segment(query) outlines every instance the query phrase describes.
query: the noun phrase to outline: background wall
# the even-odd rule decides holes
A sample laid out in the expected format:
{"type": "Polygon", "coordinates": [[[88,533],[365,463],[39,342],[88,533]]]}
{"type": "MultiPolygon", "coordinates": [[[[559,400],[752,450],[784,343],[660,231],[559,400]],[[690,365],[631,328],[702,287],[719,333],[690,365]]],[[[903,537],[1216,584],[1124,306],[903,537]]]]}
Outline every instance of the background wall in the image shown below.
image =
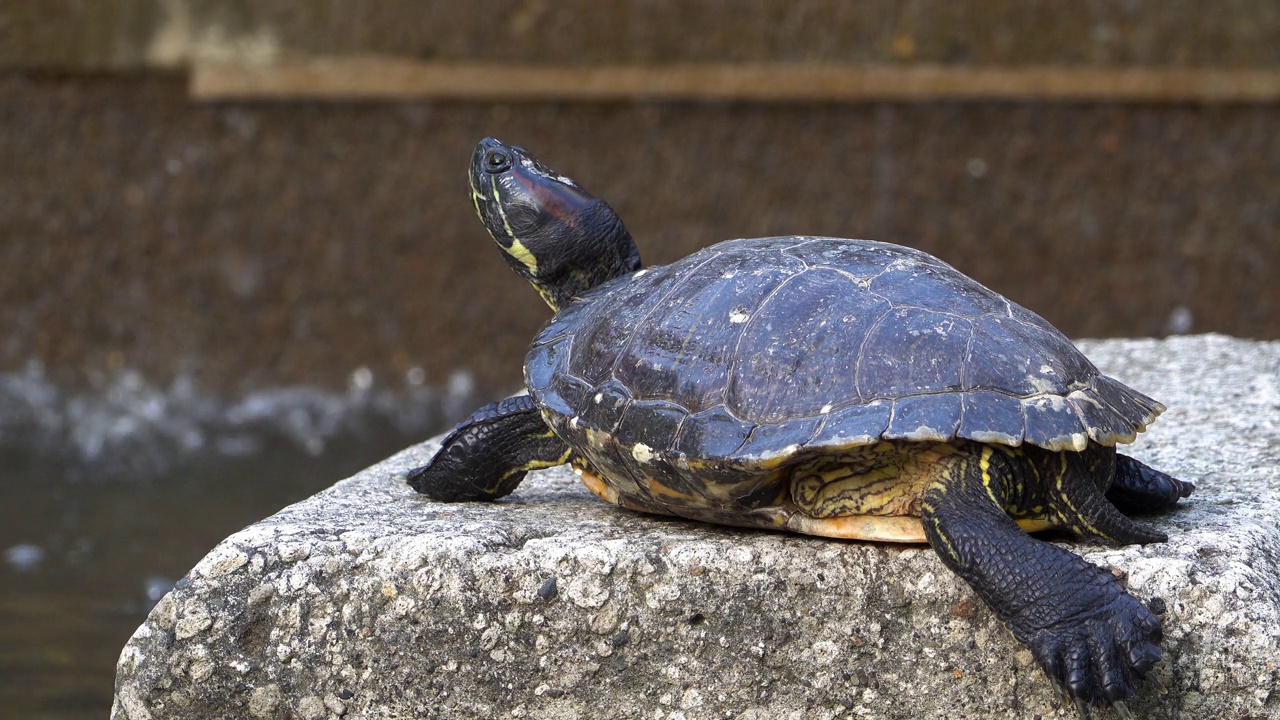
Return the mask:
{"type": "Polygon", "coordinates": [[[341,387],[355,368],[370,367],[378,383],[396,385],[414,367],[433,385],[464,369],[490,394],[516,388],[523,349],[549,312],[505,267],[473,214],[464,177],[472,145],[485,134],[520,143],[615,205],[653,264],[729,237],[805,233],[881,239],[924,248],[1043,315],[1071,336],[1133,336],[1212,331],[1257,338],[1280,338],[1280,238],[1280,108],[1271,101],[1199,102],[1173,91],[1166,100],[1069,102],[1038,99],[762,102],[645,100],[596,102],[443,101],[413,94],[360,103],[296,86],[287,98],[192,98],[186,73],[206,67],[228,75],[315,57],[501,62],[522,66],[734,62],[982,70],[1013,68],[1096,72],[1096,83],[1129,70],[1213,70],[1223,76],[1274,71],[1280,54],[1280,9],[1271,2],[1194,3],[784,2],[643,2],[308,3],[156,0],[112,3],[36,1],[0,8],[0,372],[19,370],[35,358],[64,385],[99,384],[119,367],[135,368],[157,383],[185,372],[209,391],[233,394],[292,382],[341,387]]]}

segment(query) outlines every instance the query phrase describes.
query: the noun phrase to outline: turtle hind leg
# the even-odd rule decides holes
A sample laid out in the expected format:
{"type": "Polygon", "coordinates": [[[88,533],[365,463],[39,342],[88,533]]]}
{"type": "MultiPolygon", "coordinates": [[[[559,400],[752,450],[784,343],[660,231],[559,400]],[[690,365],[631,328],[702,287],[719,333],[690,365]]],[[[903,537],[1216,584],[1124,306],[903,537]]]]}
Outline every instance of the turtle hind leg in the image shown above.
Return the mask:
{"type": "Polygon", "coordinates": [[[1162,628],[1159,618],[1141,602],[1127,593],[1111,573],[1056,545],[1026,535],[1004,509],[1020,504],[1018,488],[1037,476],[1024,458],[1006,455],[980,445],[974,451],[937,464],[922,499],[922,521],[926,537],[947,566],[965,580],[1030,651],[1041,668],[1067,696],[1081,705],[1108,706],[1136,695],[1140,682],[1161,657],[1162,628]]]}
{"type": "Polygon", "coordinates": [[[408,473],[405,478],[412,488],[438,501],[448,502],[493,500],[510,494],[531,470],[562,464],[568,461],[570,449],[544,422],[534,401],[529,396],[516,396],[487,405],[459,424],[443,439],[441,448],[427,464],[408,473]]]}
{"type": "Polygon", "coordinates": [[[1116,455],[1114,448],[1092,444],[1082,452],[1056,452],[1035,448],[1024,449],[1024,458],[1032,465],[1039,478],[1040,491],[1055,523],[1079,536],[1098,538],[1115,544],[1142,544],[1167,541],[1167,535],[1157,529],[1131,519],[1119,510],[1102,492],[1113,472],[1116,455]]]}
{"type": "Polygon", "coordinates": [[[1146,514],[1162,511],[1174,506],[1181,499],[1189,496],[1194,490],[1194,484],[1179,480],[1152,468],[1129,456],[1117,454],[1113,482],[1105,494],[1108,500],[1125,514],[1146,514]]]}

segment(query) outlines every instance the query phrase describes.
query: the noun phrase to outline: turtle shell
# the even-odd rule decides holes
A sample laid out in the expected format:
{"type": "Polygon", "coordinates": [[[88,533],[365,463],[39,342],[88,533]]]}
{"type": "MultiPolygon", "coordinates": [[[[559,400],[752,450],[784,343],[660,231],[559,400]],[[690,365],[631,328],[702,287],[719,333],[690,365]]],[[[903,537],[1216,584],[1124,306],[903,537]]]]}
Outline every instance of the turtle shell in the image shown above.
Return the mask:
{"type": "Polygon", "coordinates": [[[669,265],[648,268],[603,284],[561,310],[537,336],[526,360],[526,383],[551,428],[599,466],[634,475],[665,467],[676,473],[693,466],[737,478],[812,453],[834,452],[882,440],[943,441],[962,439],[1013,446],[1027,443],[1053,450],[1083,450],[1090,440],[1105,445],[1130,442],[1164,407],[1100,372],[1068,339],[1039,316],[987,288],[931,255],[901,246],[870,241],[795,236],[725,241],[669,265]]]}

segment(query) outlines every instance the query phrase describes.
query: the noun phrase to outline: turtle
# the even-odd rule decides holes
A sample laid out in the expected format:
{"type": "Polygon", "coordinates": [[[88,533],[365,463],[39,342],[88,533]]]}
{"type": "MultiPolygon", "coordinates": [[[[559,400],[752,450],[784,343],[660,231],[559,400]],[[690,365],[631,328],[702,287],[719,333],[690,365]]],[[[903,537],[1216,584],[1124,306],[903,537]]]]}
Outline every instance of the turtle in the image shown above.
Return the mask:
{"type": "Polygon", "coordinates": [[[1083,716],[1093,707],[1125,708],[1144,680],[1160,686],[1152,670],[1161,657],[1163,600],[1139,601],[1107,570],[1029,532],[1051,527],[1115,544],[1163,542],[1167,534],[1127,516],[1169,509],[1195,487],[1118,452],[1165,409],[1159,402],[1100,372],[1068,339],[1045,320],[921,250],[875,241],[799,235],[722,241],[665,266],[642,267],[638,248],[614,209],[522,148],[487,137],[474,149],[469,176],[474,207],[511,268],[531,283],[555,314],[534,339],[523,366],[527,393],[488,404],[453,428],[429,463],[406,474],[410,487],[440,502],[489,501],[511,494],[529,471],[569,463],[592,493],[623,508],[712,523],[872,541],[929,543],[947,567],[969,584],[1083,716]]]}

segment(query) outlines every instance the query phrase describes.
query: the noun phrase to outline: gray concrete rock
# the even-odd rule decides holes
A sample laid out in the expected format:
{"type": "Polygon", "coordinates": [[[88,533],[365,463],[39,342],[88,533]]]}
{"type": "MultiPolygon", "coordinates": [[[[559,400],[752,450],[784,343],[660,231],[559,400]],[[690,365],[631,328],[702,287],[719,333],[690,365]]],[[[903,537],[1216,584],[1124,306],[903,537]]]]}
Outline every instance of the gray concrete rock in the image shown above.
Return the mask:
{"type": "MultiPolygon", "coordinates": [[[[224,540],[163,600],[127,644],[119,661],[114,718],[541,718],[761,719],[768,718],[1068,718],[1045,676],[970,590],[946,570],[928,547],[878,545],[722,528],[638,514],[604,504],[560,469],[532,475],[513,496],[493,504],[438,505],[408,490],[400,474],[428,459],[435,444],[416,446],[224,540]]],[[[1169,694],[1149,690],[1129,707],[1144,718],[1278,718],[1280,712],[1280,345],[1200,335],[1166,340],[1084,342],[1082,347],[1105,370],[1169,404],[1169,412],[1131,448],[1134,455],[1199,486],[1182,508],[1153,520],[1172,537],[1167,544],[1115,548],[1064,541],[1083,556],[1124,576],[1136,596],[1167,600],[1165,658],[1157,672],[1169,694]]]]}

